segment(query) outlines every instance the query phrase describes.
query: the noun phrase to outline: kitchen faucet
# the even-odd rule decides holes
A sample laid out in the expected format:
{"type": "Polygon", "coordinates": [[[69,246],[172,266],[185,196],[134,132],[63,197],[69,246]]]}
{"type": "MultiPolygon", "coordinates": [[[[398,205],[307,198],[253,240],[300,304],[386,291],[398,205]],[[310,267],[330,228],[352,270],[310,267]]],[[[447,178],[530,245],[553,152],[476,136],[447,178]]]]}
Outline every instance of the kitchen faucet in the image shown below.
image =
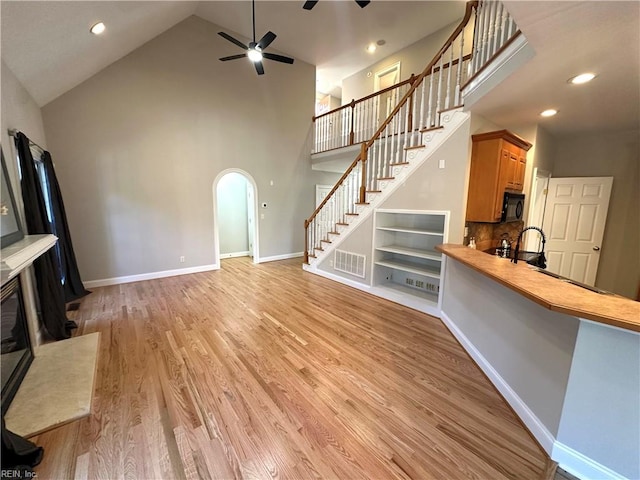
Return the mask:
{"type": "Polygon", "coordinates": [[[539,232],[542,238],[542,250],[538,254],[538,256],[533,259],[528,260],[527,263],[533,265],[542,269],[546,269],[546,260],[545,256],[544,251],[546,240],[545,234],[540,227],[530,226],[523,229],[518,236],[512,260],[513,263],[517,263],[520,247],[520,241],[523,234],[528,230],[535,230],[539,232]]]}

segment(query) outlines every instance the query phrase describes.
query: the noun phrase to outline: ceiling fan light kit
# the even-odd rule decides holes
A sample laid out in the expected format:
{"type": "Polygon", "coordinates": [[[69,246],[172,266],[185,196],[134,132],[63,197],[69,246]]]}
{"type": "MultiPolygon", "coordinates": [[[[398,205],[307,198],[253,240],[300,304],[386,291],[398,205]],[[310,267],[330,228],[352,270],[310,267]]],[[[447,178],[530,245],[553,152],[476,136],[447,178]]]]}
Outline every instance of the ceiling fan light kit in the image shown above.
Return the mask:
{"type": "Polygon", "coordinates": [[[223,61],[227,61],[242,58],[249,58],[253,63],[258,75],[263,75],[265,71],[261,60],[266,59],[288,64],[293,64],[294,60],[289,57],[269,53],[263,51],[276,39],[276,34],[269,30],[257,43],[255,33],[255,0],[252,0],[252,11],[253,41],[247,45],[224,32],[218,32],[218,34],[230,42],[238,46],[246,51],[246,53],[223,57],[218,60],[223,61]]]}

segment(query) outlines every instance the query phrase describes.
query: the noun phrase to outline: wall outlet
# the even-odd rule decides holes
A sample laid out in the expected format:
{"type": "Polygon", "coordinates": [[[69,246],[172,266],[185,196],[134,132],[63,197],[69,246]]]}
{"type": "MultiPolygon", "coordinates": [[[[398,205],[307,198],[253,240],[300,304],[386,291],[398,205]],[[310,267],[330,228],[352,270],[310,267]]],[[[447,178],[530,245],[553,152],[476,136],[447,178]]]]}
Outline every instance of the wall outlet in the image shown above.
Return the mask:
{"type": "Polygon", "coordinates": [[[179,261],[181,262],[179,263],[184,263],[185,261],[185,256],[180,256],[179,261]]]}

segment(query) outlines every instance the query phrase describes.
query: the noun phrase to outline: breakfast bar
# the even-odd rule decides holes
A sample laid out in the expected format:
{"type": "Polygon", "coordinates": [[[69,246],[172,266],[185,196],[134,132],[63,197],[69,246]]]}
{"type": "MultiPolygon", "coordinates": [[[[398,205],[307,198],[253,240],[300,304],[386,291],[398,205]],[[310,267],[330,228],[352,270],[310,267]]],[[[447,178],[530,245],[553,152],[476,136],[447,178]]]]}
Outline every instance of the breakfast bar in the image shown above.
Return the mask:
{"type": "Polygon", "coordinates": [[[441,289],[441,318],[501,393],[548,454],[566,470],[582,478],[640,478],[640,333],[640,303],[614,294],[594,292],[542,273],[524,262],[517,263],[459,245],[444,244],[436,247],[444,256],[444,274],[441,289]]]}

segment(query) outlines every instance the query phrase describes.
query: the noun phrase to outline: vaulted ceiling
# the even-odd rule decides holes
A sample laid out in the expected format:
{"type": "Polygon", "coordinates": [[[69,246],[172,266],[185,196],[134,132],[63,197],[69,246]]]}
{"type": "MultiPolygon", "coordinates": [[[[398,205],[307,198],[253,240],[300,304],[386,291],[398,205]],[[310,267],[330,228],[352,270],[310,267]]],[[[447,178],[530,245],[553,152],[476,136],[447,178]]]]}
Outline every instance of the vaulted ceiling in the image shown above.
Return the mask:
{"type": "MultiPolygon", "coordinates": [[[[608,130],[640,128],[640,2],[590,1],[509,1],[505,3],[537,55],[473,106],[473,110],[500,125],[523,125],[541,122],[552,134],[563,135],[603,129],[608,130]],[[567,84],[566,79],[585,71],[593,71],[598,75],[592,83],[578,87],[567,84]],[[552,107],[560,111],[556,117],[540,120],[538,113],[543,109],[552,107]]],[[[1,1],[2,58],[41,107],[190,15],[197,15],[220,26],[229,33],[247,41],[251,36],[251,3],[247,1],[91,1],[1,1]],[[89,35],[88,28],[97,21],[104,21],[108,30],[100,37],[89,35]]],[[[374,0],[363,10],[353,1],[321,0],[311,12],[302,9],[303,0],[274,1],[258,0],[256,4],[256,34],[259,38],[269,29],[279,36],[269,49],[317,66],[318,89],[338,92],[340,80],[382,59],[392,53],[459,19],[464,12],[464,1],[390,1],[374,0]],[[386,43],[372,55],[365,52],[366,44],[383,39],[386,43]]],[[[235,53],[231,44],[220,38],[211,48],[211,61],[235,53]]]]}

